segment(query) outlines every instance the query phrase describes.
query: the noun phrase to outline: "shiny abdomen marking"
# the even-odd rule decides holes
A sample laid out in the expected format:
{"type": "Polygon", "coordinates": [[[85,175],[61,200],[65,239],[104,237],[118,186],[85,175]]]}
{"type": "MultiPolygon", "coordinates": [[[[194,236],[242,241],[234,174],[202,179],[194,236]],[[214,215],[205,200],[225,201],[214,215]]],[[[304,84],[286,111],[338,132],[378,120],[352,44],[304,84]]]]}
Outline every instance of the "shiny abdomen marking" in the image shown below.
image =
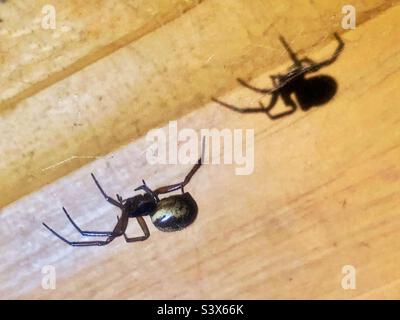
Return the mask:
{"type": "Polygon", "coordinates": [[[162,231],[166,232],[177,231],[182,229],[186,227],[192,223],[196,218],[198,209],[197,205],[195,201],[189,193],[183,193],[185,194],[175,195],[161,199],[158,203],[155,212],[151,216],[152,221],[155,226],[162,231]]]}

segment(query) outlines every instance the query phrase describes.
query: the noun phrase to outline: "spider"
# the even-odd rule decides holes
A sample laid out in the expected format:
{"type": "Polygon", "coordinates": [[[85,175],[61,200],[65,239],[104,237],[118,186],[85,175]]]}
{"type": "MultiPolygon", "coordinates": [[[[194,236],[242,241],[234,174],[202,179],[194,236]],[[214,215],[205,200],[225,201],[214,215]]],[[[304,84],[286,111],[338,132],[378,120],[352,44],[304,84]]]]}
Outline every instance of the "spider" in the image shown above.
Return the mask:
{"type": "Polygon", "coordinates": [[[311,106],[323,104],[329,100],[336,92],[336,84],[333,78],[328,76],[315,76],[305,80],[305,74],[316,72],[325,67],[333,63],[337,58],[344,47],[344,43],[337,33],[333,34],[338,42],[338,46],[330,58],[318,63],[306,57],[302,59],[299,59],[282,36],[280,40],[294,64],[288,70],[286,74],[270,75],[274,87],[265,89],[254,87],[241,79],[237,79],[239,83],[247,88],[259,93],[272,95],[269,103],[267,107],[261,102],[259,102],[260,107],[256,108],[252,107],[248,108],[239,108],[233,105],[226,103],[214,98],[212,100],[231,110],[242,113],[266,113],[269,118],[273,120],[293,113],[296,109],[296,105],[291,96],[292,92],[295,94],[302,110],[308,110],[311,106]],[[291,108],[279,114],[272,115],[270,112],[275,105],[280,95],[285,105],[291,108]]]}
{"type": "MultiPolygon", "coordinates": [[[[202,164],[203,154],[182,182],[162,187],[152,191],[142,179],[142,185],[135,189],[135,191],[142,190],[145,194],[139,194],[127,199],[123,199],[120,195],[116,194],[117,200],[110,197],[105,193],[93,173],[91,175],[96,185],[106,200],[111,204],[119,208],[122,212],[121,217],[117,217],[117,223],[112,231],[83,231],[79,227],[72,219],[64,207],[63,210],[68,219],[75,228],[82,236],[99,237],[108,237],[104,240],[98,241],[69,241],[44,223],[43,224],[50,232],[66,243],[72,246],[100,246],[107,245],[116,238],[123,235],[127,243],[128,242],[144,241],[151,235],[143,217],[149,215],[153,224],[160,230],[166,232],[178,231],[183,229],[193,223],[197,216],[198,208],[196,203],[190,194],[184,191],[184,187],[188,184],[193,176],[202,164]],[[129,238],[125,233],[128,223],[129,218],[136,218],[144,234],[145,235],[129,238]],[[160,200],[158,195],[168,193],[181,189],[181,194],[169,196],[160,200]]],[[[203,152],[204,154],[204,139],[203,141],[203,152]]]]}

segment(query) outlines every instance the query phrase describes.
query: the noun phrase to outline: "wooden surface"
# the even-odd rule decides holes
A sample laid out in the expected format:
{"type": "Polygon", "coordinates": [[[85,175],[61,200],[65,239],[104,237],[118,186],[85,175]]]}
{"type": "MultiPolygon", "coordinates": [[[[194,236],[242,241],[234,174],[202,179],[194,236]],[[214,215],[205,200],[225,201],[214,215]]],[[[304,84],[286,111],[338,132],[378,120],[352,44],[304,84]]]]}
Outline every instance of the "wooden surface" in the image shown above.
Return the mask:
{"type": "MultiPolygon", "coordinates": [[[[357,10],[357,29],[345,32],[340,26],[342,1],[268,1],[176,1],[120,1],[113,11],[102,1],[88,1],[83,5],[77,1],[55,2],[60,30],[48,31],[37,27],[43,1],[8,1],[0,6],[1,99],[0,108],[0,182],[1,190],[0,235],[0,298],[258,298],[400,298],[400,218],[400,114],[398,105],[400,76],[400,8],[397,1],[352,1],[357,10]],[[199,217],[192,226],[178,233],[167,234],[156,230],[149,221],[151,237],[143,243],[127,244],[121,238],[102,248],[70,248],[48,233],[40,224],[44,220],[68,238],[79,238],[61,212],[64,205],[82,227],[100,229],[114,225],[118,211],[103,200],[90,178],[90,172],[95,172],[107,193],[129,197],[142,178],[155,187],[180,180],[190,167],[181,165],[149,165],[144,157],[148,145],[143,137],[149,129],[166,125],[168,120],[178,120],[179,128],[255,128],[255,170],[251,176],[237,176],[232,165],[204,165],[187,188],[199,203],[199,217]],[[321,72],[333,76],[339,84],[338,94],[326,105],[273,122],[263,115],[239,115],[209,102],[213,95],[238,105],[257,104],[259,96],[237,85],[234,78],[242,76],[261,86],[270,86],[269,74],[281,72],[289,66],[289,60],[277,38],[281,33],[298,52],[319,60],[326,57],[335,49],[332,31],[338,31],[347,45],[338,61],[321,72]],[[55,266],[57,274],[56,290],[43,290],[41,269],[47,265],[55,266]],[[341,286],[344,265],[353,265],[357,271],[356,290],[344,290],[341,286]]],[[[138,226],[132,220],[128,234],[139,233],[138,226]]]]}

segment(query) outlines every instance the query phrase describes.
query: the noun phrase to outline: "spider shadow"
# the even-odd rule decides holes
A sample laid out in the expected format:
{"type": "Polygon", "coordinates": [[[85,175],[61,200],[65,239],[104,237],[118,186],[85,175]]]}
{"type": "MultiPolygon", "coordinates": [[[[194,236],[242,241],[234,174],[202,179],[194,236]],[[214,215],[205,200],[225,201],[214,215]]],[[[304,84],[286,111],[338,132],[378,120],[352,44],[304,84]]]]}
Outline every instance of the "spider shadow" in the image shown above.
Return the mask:
{"type": "Polygon", "coordinates": [[[328,75],[319,75],[308,78],[299,83],[294,93],[299,106],[302,111],[307,111],[314,107],[317,108],[321,107],[326,104],[336,95],[338,87],[336,80],[332,77],[328,75]]]}
{"type": "MultiPolygon", "coordinates": [[[[240,113],[264,113],[272,120],[276,120],[291,115],[296,111],[298,107],[303,111],[306,112],[313,108],[320,108],[326,104],[336,95],[338,88],[337,81],[332,77],[328,75],[320,75],[299,79],[282,89],[279,95],[273,95],[267,107],[261,102],[259,102],[260,108],[239,108],[216,99],[212,99],[216,102],[227,108],[240,113]],[[281,97],[287,110],[276,113],[271,113],[271,111],[275,106],[278,101],[279,96],[281,97]],[[297,98],[294,101],[293,97],[297,98]]],[[[243,85],[245,81],[238,79],[239,82],[243,85]]]]}
{"type": "Polygon", "coordinates": [[[307,57],[299,59],[284,38],[280,37],[281,42],[288,53],[293,63],[285,74],[280,73],[270,76],[273,86],[270,88],[258,88],[248,83],[241,79],[237,79],[241,85],[255,92],[263,94],[267,94],[271,96],[269,104],[265,106],[260,100],[258,109],[254,107],[240,108],[214,98],[212,100],[229,109],[241,113],[265,113],[270,119],[275,120],[291,114],[295,112],[298,106],[304,111],[308,111],[313,107],[319,107],[327,103],[335,96],[338,87],[337,83],[333,77],[326,75],[321,75],[306,77],[307,73],[314,73],[336,61],[344,47],[344,43],[336,32],[334,35],[338,43],[337,48],[330,57],[320,62],[316,62],[307,57]],[[275,106],[280,97],[288,110],[278,113],[272,113],[270,112],[275,106]],[[296,97],[297,103],[293,100],[293,96],[296,97]]]}

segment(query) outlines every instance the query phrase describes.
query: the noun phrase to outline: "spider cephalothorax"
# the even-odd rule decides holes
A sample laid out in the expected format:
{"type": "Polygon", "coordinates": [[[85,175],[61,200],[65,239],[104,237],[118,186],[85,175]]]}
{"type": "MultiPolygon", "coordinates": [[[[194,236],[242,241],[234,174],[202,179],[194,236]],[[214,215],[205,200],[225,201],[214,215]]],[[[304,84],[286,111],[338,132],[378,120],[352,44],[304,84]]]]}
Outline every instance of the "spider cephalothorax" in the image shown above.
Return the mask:
{"type": "Polygon", "coordinates": [[[298,59],[296,54],[292,51],[290,47],[283,37],[279,37],[293,62],[293,64],[285,74],[278,74],[270,76],[274,87],[265,89],[255,87],[240,79],[237,81],[242,85],[250,89],[259,93],[271,95],[270,103],[266,106],[259,102],[259,107],[240,108],[213,98],[214,101],[234,111],[242,113],[265,113],[273,120],[292,113],[296,110],[296,105],[291,96],[293,92],[296,96],[302,110],[306,110],[313,106],[318,106],[330,100],[336,92],[337,87],[336,83],[332,77],[324,75],[317,76],[306,79],[305,75],[309,73],[313,73],[318,71],[322,68],[329,65],[335,61],[345,45],[337,33],[333,34],[338,42],[338,46],[331,57],[321,62],[316,62],[306,57],[302,59],[298,59]],[[271,114],[270,111],[275,105],[279,97],[281,97],[285,105],[291,108],[279,114],[271,114]]]}

